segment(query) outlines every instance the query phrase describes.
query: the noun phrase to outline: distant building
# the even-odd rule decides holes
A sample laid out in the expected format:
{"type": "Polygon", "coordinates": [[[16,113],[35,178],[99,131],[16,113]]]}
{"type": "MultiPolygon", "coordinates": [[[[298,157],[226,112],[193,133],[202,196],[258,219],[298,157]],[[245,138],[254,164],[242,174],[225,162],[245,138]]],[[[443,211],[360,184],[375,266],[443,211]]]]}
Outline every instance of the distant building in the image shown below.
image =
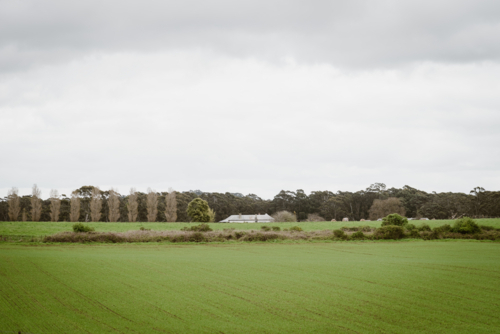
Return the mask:
{"type": "Polygon", "coordinates": [[[232,215],[225,219],[219,222],[224,223],[267,223],[274,222],[273,218],[267,214],[262,215],[258,214],[254,215],[244,215],[238,214],[240,215],[232,215]]]}

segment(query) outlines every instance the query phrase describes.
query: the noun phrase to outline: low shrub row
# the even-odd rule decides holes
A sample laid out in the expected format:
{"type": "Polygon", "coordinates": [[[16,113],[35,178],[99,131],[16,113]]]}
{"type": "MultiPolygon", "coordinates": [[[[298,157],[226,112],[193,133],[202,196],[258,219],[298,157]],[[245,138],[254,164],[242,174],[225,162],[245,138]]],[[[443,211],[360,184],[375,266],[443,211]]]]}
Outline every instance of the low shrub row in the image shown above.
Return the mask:
{"type": "Polygon", "coordinates": [[[174,242],[218,242],[230,240],[247,241],[298,240],[397,240],[405,238],[414,238],[426,240],[443,239],[465,239],[488,240],[500,240],[500,229],[496,229],[490,226],[478,226],[471,218],[463,218],[456,221],[453,227],[447,224],[431,229],[426,223],[417,227],[412,224],[406,223],[402,225],[385,225],[375,229],[369,227],[345,228],[334,230],[315,231],[305,232],[299,227],[295,226],[281,231],[279,227],[262,226],[260,231],[238,231],[233,228],[229,228],[222,231],[214,231],[206,224],[202,224],[185,228],[180,231],[152,231],[143,227],[138,231],[131,231],[120,233],[107,232],[99,233],[81,223],[73,225],[74,232],[67,232],[45,237],[43,242],[109,242],[113,243],[122,242],[159,242],[163,241],[174,242]]]}

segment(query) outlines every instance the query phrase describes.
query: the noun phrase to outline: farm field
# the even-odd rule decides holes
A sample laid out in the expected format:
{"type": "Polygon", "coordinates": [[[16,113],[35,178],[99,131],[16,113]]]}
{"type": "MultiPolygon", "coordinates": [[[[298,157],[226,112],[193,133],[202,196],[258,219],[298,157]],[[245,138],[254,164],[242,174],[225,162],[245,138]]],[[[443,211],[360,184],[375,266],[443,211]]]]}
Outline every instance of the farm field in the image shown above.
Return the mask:
{"type": "Polygon", "coordinates": [[[302,333],[306,332],[411,333],[491,333],[500,331],[498,312],[500,301],[500,244],[491,242],[463,241],[415,241],[411,242],[356,242],[275,244],[271,243],[182,245],[163,244],[69,245],[20,244],[0,243],[0,332],[53,333],[215,333],[302,333]]]}
{"type": "MultiPolygon", "coordinates": [[[[262,225],[273,226],[280,226],[282,229],[294,226],[299,226],[305,231],[333,229],[338,229],[344,226],[363,226],[380,227],[381,222],[375,221],[365,221],[363,222],[355,221],[349,222],[309,222],[287,223],[209,223],[210,227],[215,230],[221,230],[227,228],[234,228],[240,230],[247,230],[254,229],[259,230],[262,225]]],[[[0,235],[23,235],[36,236],[51,235],[59,232],[72,231],[72,225],[75,223],[65,222],[0,222],[0,235]]],[[[179,230],[186,226],[196,225],[199,223],[125,223],[121,222],[115,223],[86,223],[99,232],[123,232],[131,230],[137,230],[142,226],[149,229],[156,230],[179,230]]],[[[428,224],[431,228],[442,225],[447,224],[453,225],[454,220],[430,220],[428,221],[412,221],[413,224],[418,225],[424,223],[428,224]]],[[[500,229],[500,217],[493,219],[476,219],[476,222],[481,225],[489,225],[500,229]]]]}

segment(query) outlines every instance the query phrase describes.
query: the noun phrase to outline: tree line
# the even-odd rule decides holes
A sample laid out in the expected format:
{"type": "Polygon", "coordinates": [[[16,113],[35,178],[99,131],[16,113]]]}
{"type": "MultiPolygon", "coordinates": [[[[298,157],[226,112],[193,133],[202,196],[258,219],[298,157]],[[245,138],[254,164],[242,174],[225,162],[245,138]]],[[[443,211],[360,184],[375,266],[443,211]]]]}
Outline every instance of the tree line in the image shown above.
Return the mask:
{"type": "Polygon", "coordinates": [[[115,189],[103,190],[93,186],[84,186],[67,195],[59,195],[57,190],[52,190],[48,199],[42,200],[40,189],[34,184],[31,195],[20,196],[16,188],[12,188],[6,197],[0,200],[0,221],[54,221],[149,222],[188,222],[193,220],[187,213],[188,204],[195,198],[201,198],[207,202],[211,210],[214,221],[219,221],[231,215],[240,213],[247,214],[271,214],[282,211],[293,212],[299,221],[305,221],[312,215],[317,215],[326,220],[341,220],[346,217],[350,220],[373,219],[380,218],[387,212],[396,212],[412,218],[426,217],[430,219],[454,219],[464,216],[479,218],[488,217],[500,217],[500,191],[487,191],[481,187],[474,188],[469,194],[448,192],[444,193],[430,193],[407,186],[387,189],[384,183],[375,183],[366,189],[355,192],[339,191],[314,191],[307,195],[303,190],[291,191],[282,190],[271,200],[263,199],[254,194],[243,195],[239,193],[211,193],[198,190],[181,192],[176,192],[171,189],[167,192],[157,192],[150,189],[145,193],[131,189],[128,195],[118,193],[115,189]]]}

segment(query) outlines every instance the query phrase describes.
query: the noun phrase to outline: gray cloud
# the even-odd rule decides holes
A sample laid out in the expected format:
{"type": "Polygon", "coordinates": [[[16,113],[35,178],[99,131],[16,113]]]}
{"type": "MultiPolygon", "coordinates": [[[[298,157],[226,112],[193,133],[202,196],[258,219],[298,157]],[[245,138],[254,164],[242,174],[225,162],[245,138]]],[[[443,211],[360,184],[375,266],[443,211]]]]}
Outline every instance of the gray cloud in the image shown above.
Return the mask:
{"type": "Polygon", "coordinates": [[[256,57],[269,60],[278,60],[288,56],[302,61],[327,63],[354,68],[385,67],[420,61],[455,62],[498,61],[500,54],[500,2],[493,0],[421,1],[416,2],[351,0],[347,1],[207,1],[194,0],[178,2],[137,1],[88,1],[76,3],[52,0],[41,2],[32,0],[20,2],[4,1],[0,3],[0,70],[14,70],[49,63],[56,63],[98,52],[143,52],[201,48],[239,57],[256,57]]]}
{"type": "Polygon", "coordinates": [[[269,198],[282,189],[328,190],[359,190],[376,181],[399,187],[407,184],[429,191],[467,191],[478,185],[491,189],[499,189],[500,99],[498,93],[500,73],[500,3],[496,1],[237,1],[80,1],[0,1],[0,150],[7,161],[0,164],[0,196],[16,185],[24,195],[35,182],[48,194],[48,188],[58,188],[64,193],[85,184],[119,188],[124,194],[129,187],[185,190],[197,188],[209,191],[255,193],[269,198]]]}

